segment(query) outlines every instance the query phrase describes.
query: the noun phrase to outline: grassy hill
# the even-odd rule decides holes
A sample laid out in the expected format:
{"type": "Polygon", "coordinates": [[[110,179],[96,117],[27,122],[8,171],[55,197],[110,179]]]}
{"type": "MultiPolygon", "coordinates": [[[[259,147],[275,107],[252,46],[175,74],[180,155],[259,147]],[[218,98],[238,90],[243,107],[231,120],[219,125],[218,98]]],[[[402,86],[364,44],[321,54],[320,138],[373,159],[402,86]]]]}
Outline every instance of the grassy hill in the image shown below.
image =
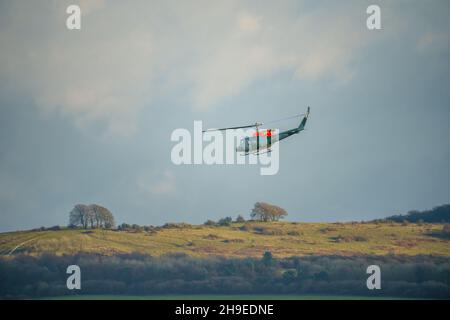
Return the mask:
{"type": "Polygon", "coordinates": [[[23,253],[36,256],[46,253],[53,253],[59,255],[84,252],[108,255],[136,252],[158,256],[168,254],[182,253],[198,257],[214,256],[235,257],[260,257],[266,251],[271,251],[274,256],[279,258],[308,255],[339,255],[343,256],[396,254],[401,255],[433,255],[450,257],[450,239],[436,236],[443,228],[442,224],[361,223],[302,223],[276,222],[270,223],[249,222],[245,223],[234,223],[230,226],[192,226],[159,228],[151,232],[139,232],[108,230],[76,230],[66,229],[54,231],[25,231],[4,233],[0,234],[0,255],[23,253]]]}

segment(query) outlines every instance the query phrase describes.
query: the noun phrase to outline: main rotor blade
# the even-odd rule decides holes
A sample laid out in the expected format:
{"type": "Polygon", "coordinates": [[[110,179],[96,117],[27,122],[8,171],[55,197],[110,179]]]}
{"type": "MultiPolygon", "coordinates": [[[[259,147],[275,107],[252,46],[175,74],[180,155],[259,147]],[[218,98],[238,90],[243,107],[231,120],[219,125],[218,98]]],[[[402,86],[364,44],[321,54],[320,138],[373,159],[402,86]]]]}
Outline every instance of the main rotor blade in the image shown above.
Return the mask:
{"type": "Polygon", "coordinates": [[[204,132],[221,131],[228,130],[249,128],[263,125],[263,123],[258,123],[256,124],[248,125],[244,126],[228,127],[224,128],[212,129],[203,130],[202,132],[204,133],[204,132]]]}
{"type": "Polygon", "coordinates": [[[307,114],[303,113],[301,114],[299,114],[288,117],[283,118],[267,122],[264,124],[269,124],[283,121],[304,116],[307,114]]]}
{"type": "Polygon", "coordinates": [[[229,127],[224,128],[212,129],[203,130],[202,133],[208,132],[219,131],[223,131],[228,130],[249,128],[253,127],[257,127],[261,126],[265,124],[270,124],[279,122],[295,118],[296,118],[307,115],[305,114],[307,113],[301,113],[303,114],[299,114],[283,118],[267,122],[263,123],[257,123],[250,125],[243,126],[229,127]]]}

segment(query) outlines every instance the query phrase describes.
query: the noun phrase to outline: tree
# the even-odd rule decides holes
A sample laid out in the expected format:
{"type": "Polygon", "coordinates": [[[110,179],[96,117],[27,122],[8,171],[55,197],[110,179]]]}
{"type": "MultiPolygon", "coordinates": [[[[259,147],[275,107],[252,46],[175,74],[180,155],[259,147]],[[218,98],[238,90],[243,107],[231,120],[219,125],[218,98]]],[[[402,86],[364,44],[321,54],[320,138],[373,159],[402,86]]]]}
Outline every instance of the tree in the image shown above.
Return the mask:
{"type": "Polygon", "coordinates": [[[241,215],[238,215],[235,221],[238,223],[241,223],[245,222],[245,218],[241,215]]]}
{"type": "Polygon", "coordinates": [[[223,218],[218,221],[218,225],[221,226],[227,226],[231,225],[232,221],[232,218],[230,217],[225,217],[227,218],[223,218]]]}
{"type": "Polygon", "coordinates": [[[252,218],[257,219],[261,221],[267,222],[270,221],[279,221],[277,220],[282,219],[288,214],[285,210],[280,207],[263,202],[257,202],[252,210],[251,215],[252,218]]]}
{"type": "Polygon", "coordinates": [[[72,226],[80,226],[86,229],[90,226],[92,228],[96,227],[99,228],[111,228],[115,226],[115,221],[113,216],[111,212],[106,208],[96,204],[92,204],[88,206],[83,204],[77,204],[70,213],[69,220],[70,220],[69,224],[72,226]]]}
{"type": "Polygon", "coordinates": [[[70,213],[69,218],[70,222],[68,223],[72,226],[81,226],[86,229],[88,226],[89,221],[88,220],[88,215],[89,207],[83,204],[78,204],[77,203],[70,213]]]}
{"type": "Polygon", "coordinates": [[[288,284],[294,282],[297,276],[297,270],[295,269],[290,269],[284,272],[283,271],[282,277],[285,282],[286,283],[288,284]]]}
{"type": "Polygon", "coordinates": [[[267,266],[271,265],[273,262],[273,256],[271,252],[269,251],[265,251],[263,255],[262,260],[263,264],[267,266]]]}
{"type": "Polygon", "coordinates": [[[216,224],[216,222],[212,220],[208,220],[203,224],[206,226],[215,226],[216,224]]]}
{"type": "Polygon", "coordinates": [[[95,204],[91,204],[89,207],[91,211],[92,217],[91,215],[92,226],[95,221],[95,223],[97,228],[101,227],[106,228],[111,228],[115,226],[115,221],[113,216],[111,212],[106,208],[102,206],[95,204]]]}
{"type": "Polygon", "coordinates": [[[122,231],[126,231],[132,228],[131,227],[130,225],[126,223],[122,223],[122,224],[118,226],[118,229],[122,231]]]}

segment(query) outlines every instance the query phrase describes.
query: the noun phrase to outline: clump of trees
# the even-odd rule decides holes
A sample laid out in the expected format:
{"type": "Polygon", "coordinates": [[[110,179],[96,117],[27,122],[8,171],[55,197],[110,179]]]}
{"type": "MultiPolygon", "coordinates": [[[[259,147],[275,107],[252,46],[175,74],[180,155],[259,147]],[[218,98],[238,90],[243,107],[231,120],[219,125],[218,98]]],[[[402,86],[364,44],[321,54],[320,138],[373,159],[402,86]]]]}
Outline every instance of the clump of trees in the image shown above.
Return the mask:
{"type": "Polygon", "coordinates": [[[208,219],[204,224],[206,226],[215,226],[216,224],[216,222],[212,220],[208,219]]]}
{"type": "Polygon", "coordinates": [[[205,226],[228,226],[232,225],[233,222],[238,223],[243,223],[246,221],[244,217],[242,215],[238,215],[234,221],[233,220],[231,216],[219,219],[217,222],[209,219],[205,222],[204,223],[205,226]]]}
{"type": "Polygon", "coordinates": [[[251,217],[256,220],[265,221],[263,222],[273,221],[277,221],[284,218],[287,214],[286,210],[280,207],[263,202],[257,202],[254,206],[251,213],[251,217]]]}
{"type": "Polygon", "coordinates": [[[217,224],[220,226],[229,226],[231,225],[233,221],[231,217],[227,217],[220,219],[217,224]]]}
{"type": "Polygon", "coordinates": [[[446,223],[450,222],[450,204],[443,204],[445,205],[437,206],[430,210],[420,211],[416,210],[410,211],[405,215],[396,215],[385,218],[384,221],[402,223],[406,222],[415,223],[446,223]]]}
{"type": "Polygon", "coordinates": [[[85,229],[92,228],[102,228],[109,229],[115,227],[115,220],[113,214],[106,208],[102,206],[95,204],[87,205],[81,204],[77,204],[70,213],[69,220],[69,226],[76,227],[80,226],[85,229]]]}
{"type": "Polygon", "coordinates": [[[141,226],[137,224],[131,224],[123,223],[119,225],[118,224],[117,229],[118,231],[122,231],[133,232],[138,233],[139,232],[156,233],[159,228],[151,225],[147,225],[141,226]]]}

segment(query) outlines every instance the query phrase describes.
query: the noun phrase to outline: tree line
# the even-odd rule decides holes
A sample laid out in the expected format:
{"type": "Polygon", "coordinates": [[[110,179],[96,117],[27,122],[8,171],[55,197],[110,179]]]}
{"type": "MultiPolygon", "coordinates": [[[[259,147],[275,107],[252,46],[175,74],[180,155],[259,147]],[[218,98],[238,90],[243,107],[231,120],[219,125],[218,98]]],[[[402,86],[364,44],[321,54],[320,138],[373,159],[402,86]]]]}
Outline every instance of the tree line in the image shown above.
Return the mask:
{"type": "MultiPolygon", "coordinates": [[[[96,204],[86,205],[77,203],[70,213],[69,222],[69,227],[96,228],[115,228],[115,219],[111,212],[105,207],[96,204]]],[[[385,218],[372,221],[373,222],[404,222],[418,223],[422,222],[437,223],[446,223],[450,222],[450,204],[446,204],[434,208],[430,210],[420,211],[410,211],[405,215],[396,215],[385,218]]],[[[285,218],[287,214],[286,210],[278,206],[263,202],[256,202],[250,214],[251,220],[256,221],[267,222],[278,221],[285,218]]],[[[232,217],[226,217],[218,220],[217,222],[212,220],[207,220],[204,224],[208,226],[230,226],[233,222],[242,223],[246,221],[242,215],[238,215],[236,219],[233,221],[232,217]]],[[[119,226],[118,230],[139,230],[149,228],[154,229],[154,226],[139,226],[135,224],[131,225],[124,223],[119,226]]]]}
{"type": "Polygon", "coordinates": [[[277,259],[268,251],[260,258],[233,259],[227,258],[196,258],[180,254],[158,257],[140,254],[128,254],[109,256],[104,256],[93,254],[82,254],[59,256],[46,254],[38,257],[19,255],[12,257],[0,257],[0,298],[19,298],[60,296],[74,294],[158,295],[163,294],[273,294],[373,296],[450,299],[450,261],[447,257],[425,256],[366,256],[350,257],[328,256],[312,256],[277,259]],[[366,268],[372,264],[379,265],[382,271],[382,290],[368,290],[366,284],[367,277],[366,268]],[[73,264],[80,266],[82,290],[69,291],[66,286],[66,267],[73,264]]]}
{"type": "Polygon", "coordinates": [[[450,204],[443,204],[445,205],[436,206],[430,210],[426,210],[422,211],[416,210],[409,211],[406,215],[396,215],[390,216],[380,221],[406,222],[417,223],[423,222],[430,223],[450,223],[450,204]]]}

